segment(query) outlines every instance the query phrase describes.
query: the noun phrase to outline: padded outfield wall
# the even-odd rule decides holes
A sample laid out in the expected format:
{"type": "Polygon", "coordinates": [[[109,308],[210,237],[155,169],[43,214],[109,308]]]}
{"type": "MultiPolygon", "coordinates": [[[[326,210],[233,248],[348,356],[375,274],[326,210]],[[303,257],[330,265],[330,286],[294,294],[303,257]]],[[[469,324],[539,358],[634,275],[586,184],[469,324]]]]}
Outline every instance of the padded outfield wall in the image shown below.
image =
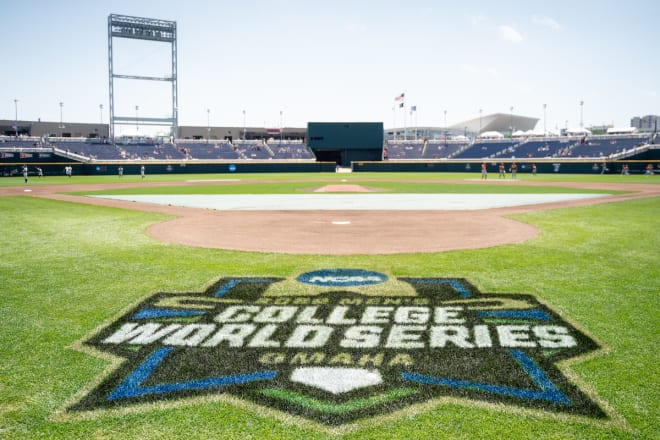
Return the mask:
{"type": "Polygon", "coordinates": [[[145,174],[218,174],[299,172],[334,172],[337,164],[329,162],[306,161],[302,162],[292,161],[235,161],[231,162],[171,161],[165,162],[143,161],[123,161],[83,163],[59,158],[61,160],[45,161],[32,160],[10,161],[0,161],[0,177],[15,176],[21,175],[21,168],[24,163],[28,165],[30,175],[36,175],[36,166],[41,167],[45,175],[63,175],[65,166],[72,166],[73,175],[117,175],[119,167],[123,168],[123,175],[139,175],[141,166],[145,166],[145,174]]]}
{"type": "MultiPolygon", "coordinates": [[[[352,172],[472,172],[480,174],[482,160],[426,161],[388,161],[356,162],[352,164],[352,172]]],[[[545,159],[532,161],[508,160],[496,161],[490,160],[486,162],[489,175],[498,174],[498,168],[500,163],[504,162],[507,174],[510,174],[510,166],[513,161],[518,165],[518,174],[532,174],[532,164],[536,164],[538,174],[598,174],[602,172],[602,160],[594,159],[572,160],[545,159]]],[[[660,174],[660,158],[655,158],[626,160],[606,161],[606,174],[613,174],[620,173],[624,163],[628,165],[630,174],[643,174],[647,165],[652,162],[656,174],[660,174]]]]}
{"type": "MultiPolygon", "coordinates": [[[[0,162],[0,177],[20,176],[22,164],[27,163],[31,177],[36,175],[36,166],[41,167],[45,175],[64,175],[64,166],[72,166],[74,175],[117,175],[119,166],[123,168],[123,175],[140,175],[140,167],[144,165],[146,174],[214,174],[322,172],[336,172],[336,163],[309,161],[304,162],[270,161],[200,162],[179,161],[162,162],[144,161],[106,162],[83,163],[61,159],[58,161],[30,160],[0,162]]],[[[359,161],[350,163],[353,172],[468,172],[480,174],[480,161],[359,161]]],[[[600,174],[602,170],[602,161],[594,160],[582,160],[580,161],[535,161],[538,174],[600,174]]],[[[624,163],[629,164],[630,174],[643,174],[647,165],[652,162],[656,174],[660,174],[660,160],[655,159],[637,160],[607,161],[606,174],[617,174],[621,172],[621,168],[624,163]]],[[[519,174],[531,174],[531,162],[517,161],[519,174]]],[[[499,162],[487,162],[487,169],[491,178],[497,175],[499,162]]],[[[504,161],[508,174],[511,161],[504,161]]]]}

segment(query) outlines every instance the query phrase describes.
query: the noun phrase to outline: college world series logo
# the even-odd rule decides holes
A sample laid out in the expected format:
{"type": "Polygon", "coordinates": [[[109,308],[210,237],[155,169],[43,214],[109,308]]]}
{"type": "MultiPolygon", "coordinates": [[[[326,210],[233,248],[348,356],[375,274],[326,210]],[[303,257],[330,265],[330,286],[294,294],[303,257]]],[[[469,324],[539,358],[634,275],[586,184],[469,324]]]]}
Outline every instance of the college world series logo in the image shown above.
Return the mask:
{"type": "Polygon", "coordinates": [[[334,426],[394,411],[440,397],[450,397],[606,419],[606,413],[562,373],[556,363],[600,348],[595,342],[529,294],[482,294],[465,279],[391,277],[386,274],[356,269],[328,269],[303,273],[291,278],[250,277],[222,278],[203,293],[158,293],[146,299],[115,322],[81,342],[84,346],[125,360],[86,395],[66,409],[71,412],[105,409],[222,393],[327,425],[334,426]]]}

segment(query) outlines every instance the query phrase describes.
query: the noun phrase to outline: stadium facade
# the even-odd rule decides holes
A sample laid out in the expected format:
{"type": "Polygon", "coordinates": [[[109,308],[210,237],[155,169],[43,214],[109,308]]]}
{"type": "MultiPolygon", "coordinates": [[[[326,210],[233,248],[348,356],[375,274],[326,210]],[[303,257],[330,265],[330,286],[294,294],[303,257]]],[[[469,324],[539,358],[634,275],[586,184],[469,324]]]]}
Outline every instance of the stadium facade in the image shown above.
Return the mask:
{"type": "MultiPolygon", "coordinates": [[[[447,127],[401,127],[384,129],[384,138],[388,140],[415,139],[441,139],[460,136],[477,137],[480,133],[497,132],[507,135],[515,131],[532,131],[539,121],[538,118],[500,113],[496,113],[457,123],[447,127]]],[[[260,127],[208,126],[179,126],[176,131],[179,139],[203,140],[253,140],[275,138],[294,140],[306,140],[307,127],[290,127],[274,128],[260,127]]],[[[56,122],[0,120],[0,135],[11,136],[19,135],[41,137],[101,138],[111,138],[110,125],[98,123],[56,122]]]]}

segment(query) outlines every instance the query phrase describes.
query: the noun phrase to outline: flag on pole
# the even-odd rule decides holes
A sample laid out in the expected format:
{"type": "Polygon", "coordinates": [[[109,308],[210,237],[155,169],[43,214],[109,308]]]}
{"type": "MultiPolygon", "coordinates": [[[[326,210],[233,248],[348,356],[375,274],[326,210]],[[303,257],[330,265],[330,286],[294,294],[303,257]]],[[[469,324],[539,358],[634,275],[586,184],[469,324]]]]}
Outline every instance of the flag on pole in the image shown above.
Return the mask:
{"type": "Polygon", "coordinates": [[[403,108],[405,104],[404,102],[401,102],[399,105],[400,108],[403,108]]]}
{"type": "Polygon", "coordinates": [[[414,106],[411,106],[411,112],[418,110],[416,109],[416,105],[412,105],[414,106]]]}
{"type": "Polygon", "coordinates": [[[405,94],[404,93],[400,93],[402,94],[398,95],[395,97],[395,101],[402,101],[404,98],[405,94]]]}

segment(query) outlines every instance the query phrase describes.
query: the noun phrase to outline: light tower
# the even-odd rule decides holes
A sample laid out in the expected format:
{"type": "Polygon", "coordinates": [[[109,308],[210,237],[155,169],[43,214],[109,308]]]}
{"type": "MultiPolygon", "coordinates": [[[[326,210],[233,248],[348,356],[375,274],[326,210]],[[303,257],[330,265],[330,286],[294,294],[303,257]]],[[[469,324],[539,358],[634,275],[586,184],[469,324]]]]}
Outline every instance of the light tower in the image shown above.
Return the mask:
{"type": "Polygon", "coordinates": [[[18,137],[18,99],[14,99],[15,109],[15,123],[14,127],[15,131],[15,136],[18,137]]]}
{"type": "Polygon", "coordinates": [[[169,126],[172,136],[176,139],[178,130],[177,77],[177,33],[176,22],[154,19],[111,14],[108,18],[108,55],[109,77],[109,136],[114,139],[115,125],[130,125],[134,123],[138,125],[169,126]],[[115,115],[114,79],[171,82],[171,117],[142,117],[139,121],[128,115],[115,115]],[[113,38],[120,38],[168,43],[171,45],[171,74],[161,77],[155,76],[118,74],[114,72],[113,59],[113,38]]]}

